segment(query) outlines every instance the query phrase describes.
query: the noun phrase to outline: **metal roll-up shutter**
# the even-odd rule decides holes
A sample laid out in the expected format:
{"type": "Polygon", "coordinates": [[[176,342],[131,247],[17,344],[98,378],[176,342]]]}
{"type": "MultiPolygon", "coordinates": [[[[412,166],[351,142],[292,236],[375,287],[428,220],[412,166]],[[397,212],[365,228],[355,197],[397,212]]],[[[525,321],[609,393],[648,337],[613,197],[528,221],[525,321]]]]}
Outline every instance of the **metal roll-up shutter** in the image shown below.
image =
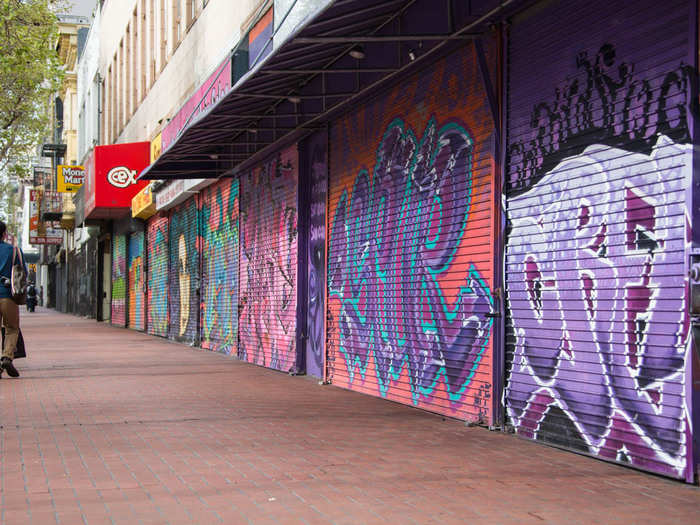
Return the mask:
{"type": "Polygon", "coordinates": [[[198,223],[198,212],[196,198],[192,197],[171,211],[170,215],[169,234],[169,321],[168,338],[191,344],[196,344],[198,340],[199,293],[200,274],[199,267],[200,262],[197,247],[198,223]]]}
{"type": "Polygon", "coordinates": [[[144,330],[145,311],[144,292],[144,232],[137,232],[131,234],[129,238],[129,306],[128,310],[129,320],[129,327],[136,330],[144,330]]]}
{"type": "Polygon", "coordinates": [[[684,201],[691,174],[691,153],[688,110],[694,73],[686,66],[692,45],[689,41],[690,1],[667,1],[546,1],[513,19],[508,46],[508,114],[506,282],[507,303],[506,408],[510,423],[520,435],[675,477],[690,476],[689,429],[685,384],[687,334],[684,248],[689,232],[684,201]]]}
{"type": "Polygon", "coordinates": [[[126,299],[127,277],[127,244],[125,235],[117,234],[112,236],[112,289],[111,312],[111,324],[118,326],[126,327],[126,299]]]}
{"type": "Polygon", "coordinates": [[[308,203],[307,219],[308,223],[306,249],[307,289],[306,297],[307,307],[305,363],[306,373],[319,378],[324,378],[323,368],[325,360],[326,274],[326,239],[328,176],[328,133],[325,129],[317,132],[304,141],[302,150],[306,160],[302,165],[306,171],[308,203]]]}
{"type": "MultiPolygon", "coordinates": [[[[328,292],[328,368],[333,384],[466,420],[491,424],[492,418],[493,252],[492,227],[493,119],[473,44],[468,44],[418,73],[366,105],[332,124],[330,145],[328,292]]],[[[485,42],[485,62],[495,68],[494,41],[485,42]]]]}
{"type": "Polygon", "coordinates": [[[200,325],[201,329],[201,347],[223,353],[238,355],[238,307],[239,263],[239,234],[238,215],[239,181],[226,179],[203,190],[201,194],[202,252],[202,305],[200,325]]]}
{"type": "Polygon", "coordinates": [[[240,251],[240,291],[239,354],[241,358],[256,364],[283,371],[291,371],[296,364],[297,294],[297,202],[298,156],[296,144],[272,157],[266,162],[241,177],[241,199],[240,208],[241,228],[240,251]]]}
{"type": "Polygon", "coordinates": [[[169,237],[168,233],[169,223],[167,215],[159,214],[149,220],[147,226],[147,255],[148,267],[147,306],[147,329],[149,334],[167,337],[168,333],[168,299],[169,257],[168,253],[169,237]]]}

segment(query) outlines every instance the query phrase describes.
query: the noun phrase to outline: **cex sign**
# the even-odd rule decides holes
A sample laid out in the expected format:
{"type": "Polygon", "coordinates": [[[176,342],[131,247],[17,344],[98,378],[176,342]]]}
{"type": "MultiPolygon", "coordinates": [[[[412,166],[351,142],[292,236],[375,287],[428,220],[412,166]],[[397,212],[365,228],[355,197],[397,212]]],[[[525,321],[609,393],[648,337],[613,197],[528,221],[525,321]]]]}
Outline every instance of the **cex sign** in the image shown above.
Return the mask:
{"type": "Polygon", "coordinates": [[[138,174],[150,163],[150,142],[144,142],[111,145],[105,146],[96,146],[86,164],[85,188],[85,219],[114,219],[123,217],[130,213],[132,200],[135,195],[148,184],[148,181],[137,181],[138,174]]]}

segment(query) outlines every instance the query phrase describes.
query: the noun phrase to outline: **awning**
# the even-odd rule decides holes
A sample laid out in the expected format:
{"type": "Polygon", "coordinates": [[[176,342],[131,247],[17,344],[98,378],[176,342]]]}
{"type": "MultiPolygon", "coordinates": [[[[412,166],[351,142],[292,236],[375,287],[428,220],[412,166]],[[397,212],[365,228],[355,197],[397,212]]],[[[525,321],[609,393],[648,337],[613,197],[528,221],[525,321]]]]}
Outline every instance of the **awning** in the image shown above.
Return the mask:
{"type": "Polygon", "coordinates": [[[293,142],[321,127],[348,108],[362,103],[383,85],[428,65],[437,52],[471,39],[479,39],[490,23],[504,17],[523,4],[524,0],[476,0],[468,2],[456,0],[334,0],[308,17],[279,46],[272,35],[275,49],[246,74],[215,104],[193,117],[177,138],[156,161],[142,172],[138,179],[167,179],[212,178],[234,174],[260,160],[282,145],[293,142]]]}

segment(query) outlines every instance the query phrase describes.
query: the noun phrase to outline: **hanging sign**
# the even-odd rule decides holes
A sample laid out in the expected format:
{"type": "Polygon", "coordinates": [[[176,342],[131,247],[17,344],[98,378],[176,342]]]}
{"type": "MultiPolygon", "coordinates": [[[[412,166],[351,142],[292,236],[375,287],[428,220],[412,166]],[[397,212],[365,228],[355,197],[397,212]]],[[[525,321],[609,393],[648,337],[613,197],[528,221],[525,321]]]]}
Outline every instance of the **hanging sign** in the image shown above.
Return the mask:
{"type": "Polygon", "coordinates": [[[82,166],[59,165],[57,172],[57,191],[62,192],[77,192],[84,182],[85,178],[85,168],[82,166]]]}

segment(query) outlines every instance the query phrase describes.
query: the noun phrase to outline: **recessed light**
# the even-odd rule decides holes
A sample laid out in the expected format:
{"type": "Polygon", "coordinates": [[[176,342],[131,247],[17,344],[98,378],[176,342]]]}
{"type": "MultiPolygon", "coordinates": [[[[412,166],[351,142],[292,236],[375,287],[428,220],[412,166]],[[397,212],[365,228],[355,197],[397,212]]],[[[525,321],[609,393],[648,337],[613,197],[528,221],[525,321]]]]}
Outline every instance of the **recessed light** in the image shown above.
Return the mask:
{"type": "Polygon", "coordinates": [[[358,46],[354,46],[349,52],[349,55],[353,58],[357,59],[358,60],[364,59],[366,55],[362,47],[363,46],[356,45],[358,46]]]}

